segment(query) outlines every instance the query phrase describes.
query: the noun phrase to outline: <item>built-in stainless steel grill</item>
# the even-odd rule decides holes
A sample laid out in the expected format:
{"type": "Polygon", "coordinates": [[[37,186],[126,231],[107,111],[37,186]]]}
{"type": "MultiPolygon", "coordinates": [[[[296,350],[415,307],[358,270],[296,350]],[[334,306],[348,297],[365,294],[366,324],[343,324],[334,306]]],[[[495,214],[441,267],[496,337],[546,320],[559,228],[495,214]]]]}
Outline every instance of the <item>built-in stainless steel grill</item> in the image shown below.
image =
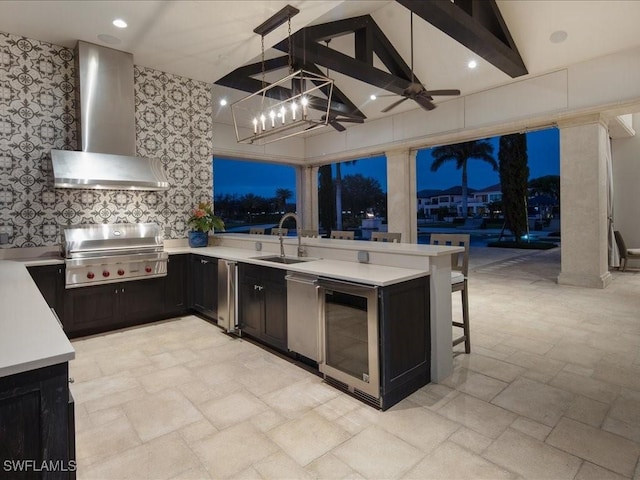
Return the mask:
{"type": "Polygon", "coordinates": [[[153,223],[142,223],[138,224],[108,224],[75,226],[63,230],[63,255],[66,260],[66,288],[70,288],[166,276],[168,255],[164,251],[163,240],[159,226],[153,223]]]}

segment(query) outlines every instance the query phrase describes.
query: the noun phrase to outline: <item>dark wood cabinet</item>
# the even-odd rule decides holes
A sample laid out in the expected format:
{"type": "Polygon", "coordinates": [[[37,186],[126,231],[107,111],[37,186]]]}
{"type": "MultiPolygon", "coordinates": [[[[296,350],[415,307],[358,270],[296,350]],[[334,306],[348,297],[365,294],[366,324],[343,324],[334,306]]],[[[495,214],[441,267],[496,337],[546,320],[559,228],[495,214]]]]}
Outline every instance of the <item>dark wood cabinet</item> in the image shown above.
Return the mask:
{"type": "Polygon", "coordinates": [[[0,468],[10,479],[29,479],[33,478],[52,479],[62,479],[75,478],[75,461],[73,420],[70,416],[73,410],[70,406],[70,396],[68,384],[68,363],[62,363],[0,378],[0,458],[3,462],[0,468]]]}
{"type": "Polygon", "coordinates": [[[429,276],[382,288],[379,295],[380,371],[381,371],[380,388],[385,410],[430,381],[431,356],[429,276]]]}
{"type": "Polygon", "coordinates": [[[244,264],[239,264],[239,321],[242,331],[278,349],[286,350],[287,342],[287,309],[285,271],[273,268],[244,264]]]}
{"type": "Polygon", "coordinates": [[[66,290],[65,301],[65,330],[68,336],[77,336],[91,334],[160,319],[164,316],[164,278],[149,279],[70,289],[66,290]]]}
{"type": "Polygon", "coordinates": [[[215,320],[217,316],[217,259],[215,258],[192,254],[190,260],[190,285],[189,290],[191,294],[190,303],[190,307],[207,317],[215,320]]]}
{"type": "Polygon", "coordinates": [[[53,308],[61,321],[64,325],[64,311],[65,265],[56,265],[34,266],[28,267],[28,271],[50,308],[53,308]]]}
{"type": "Polygon", "coordinates": [[[184,313],[188,308],[188,266],[189,254],[181,254],[179,255],[173,255],[169,256],[167,268],[167,275],[165,279],[164,308],[165,314],[168,316],[184,313]]]}

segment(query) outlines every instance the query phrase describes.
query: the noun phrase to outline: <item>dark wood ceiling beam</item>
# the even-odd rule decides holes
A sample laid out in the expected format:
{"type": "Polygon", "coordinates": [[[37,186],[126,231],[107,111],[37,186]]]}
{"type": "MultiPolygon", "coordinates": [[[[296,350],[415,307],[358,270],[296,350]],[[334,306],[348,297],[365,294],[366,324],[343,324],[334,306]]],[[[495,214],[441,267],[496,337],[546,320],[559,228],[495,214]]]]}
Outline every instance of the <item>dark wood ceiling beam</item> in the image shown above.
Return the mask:
{"type": "Polygon", "coordinates": [[[370,28],[364,28],[355,31],[355,58],[360,61],[365,63],[368,65],[373,66],[374,41],[373,34],[373,30],[370,28]]]}
{"type": "Polygon", "coordinates": [[[373,22],[373,20],[370,15],[360,16],[308,27],[298,31],[295,35],[299,34],[303,31],[307,31],[307,39],[313,39],[313,41],[322,42],[345,35],[350,34],[358,30],[365,28],[373,22]]]}
{"type": "MultiPolygon", "coordinates": [[[[408,81],[411,79],[411,71],[410,67],[405,61],[376,23],[374,22],[371,26],[372,35],[374,40],[374,52],[389,71],[393,75],[404,78],[408,81]]],[[[416,82],[421,83],[416,78],[416,82]]]]}
{"type": "MultiPolygon", "coordinates": [[[[222,84],[221,81],[227,81],[228,78],[232,80],[241,77],[251,77],[260,74],[262,71],[262,62],[258,62],[240,67],[216,82],[216,84],[222,84]]],[[[274,59],[265,60],[265,72],[268,72],[280,69],[288,66],[288,56],[273,58],[274,59]]]]}
{"type": "MultiPolygon", "coordinates": [[[[215,84],[251,93],[255,93],[263,88],[261,81],[247,76],[237,77],[233,77],[231,73],[216,82],[215,84]]],[[[282,101],[291,98],[291,89],[279,86],[275,86],[267,91],[264,95],[275,100],[282,101]]]]}
{"type": "MultiPolygon", "coordinates": [[[[325,67],[382,89],[388,90],[394,93],[402,94],[409,85],[410,81],[385,72],[365,63],[322,45],[310,39],[304,40],[304,30],[298,32],[303,35],[293,37],[294,48],[295,56],[299,52],[303,52],[303,46],[305,46],[304,59],[307,63],[314,63],[325,67]]],[[[281,42],[273,47],[282,51],[287,48],[286,42],[281,42]]],[[[298,56],[298,60],[302,60],[298,56]]]]}
{"type": "MultiPolygon", "coordinates": [[[[334,84],[333,88],[332,101],[330,107],[330,113],[339,114],[352,117],[356,117],[366,119],[366,116],[360,111],[356,105],[352,103],[348,97],[334,84]]],[[[304,69],[313,73],[324,75],[315,64],[305,64],[304,69]]],[[[326,87],[320,90],[322,90],[324,94],[328,96],[328,88],[326,87]]],[[[320,82],[313,82],[317,85],[320,82]]]]}
{"type": "Polygon", "coordinates": [[[460,5],[449,0],[396,0],[401,4],[425,20],[477,54],[513,78],[527,74],[528,72],[496,4],[495,0],[463,0],[460,5]]]}
{"type": "MultiPolygon", "coordinates": [[[[217,81],[216,84],[232,88],[250,93],[254,93],[262,89],[262,82],[249,76],[234,77],[230,74],[217,81]]],[[[347,98],[342,92],[338,90],[338,99],[331,102],[329,106],[330,113],[348,116],[354,116],[362,118],[366,118],[347,98]],[[344,99],[348,102],[340,101],[344,99]]],[[[294,90],[281,86],[277,86],[266,91],[265,95],[269,98],[280,101],[287,100],[294,95],[294,90]]],[[[327,100],[315,96],[310,103],[308,107],[327,112],[327,100]]],[[[336,89],[334,85],[334,95],[336,95],[336,89]]],[[[320,73],[319,69],[316,73],[320,73]]]]}

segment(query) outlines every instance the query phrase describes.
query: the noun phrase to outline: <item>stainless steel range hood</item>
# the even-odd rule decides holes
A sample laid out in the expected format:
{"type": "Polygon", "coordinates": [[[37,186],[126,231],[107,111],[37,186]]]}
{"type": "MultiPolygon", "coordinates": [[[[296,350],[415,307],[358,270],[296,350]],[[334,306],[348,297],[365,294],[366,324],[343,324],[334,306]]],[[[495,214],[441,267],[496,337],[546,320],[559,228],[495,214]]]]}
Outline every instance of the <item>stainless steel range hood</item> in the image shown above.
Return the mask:
{"type": "Polygon", "coordinates": [[[133,55],[85,42],[79,41],[75,49],[76,69],[76,97],[79,151],[51,150],[55,188],[163,190],[170,188],[159,159],[135,157],[135,108],[133,55]]]}

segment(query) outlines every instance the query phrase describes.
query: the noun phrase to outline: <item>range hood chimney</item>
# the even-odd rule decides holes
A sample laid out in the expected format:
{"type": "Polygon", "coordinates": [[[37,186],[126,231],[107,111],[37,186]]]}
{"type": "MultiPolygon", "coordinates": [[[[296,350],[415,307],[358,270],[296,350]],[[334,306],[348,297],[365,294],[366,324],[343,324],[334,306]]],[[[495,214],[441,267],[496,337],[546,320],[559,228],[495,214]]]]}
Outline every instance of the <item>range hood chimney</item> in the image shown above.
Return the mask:
{"type": "Polygon", "coordinates": [[[55,188],[163,190],[169,188],[161,159],[135,157],[135,112],[133,56],[127,53],[85,42],[79,41],[75,50],[76,72],[76,96],[78,139],[81,151],[51,150],[55,188]]]}

